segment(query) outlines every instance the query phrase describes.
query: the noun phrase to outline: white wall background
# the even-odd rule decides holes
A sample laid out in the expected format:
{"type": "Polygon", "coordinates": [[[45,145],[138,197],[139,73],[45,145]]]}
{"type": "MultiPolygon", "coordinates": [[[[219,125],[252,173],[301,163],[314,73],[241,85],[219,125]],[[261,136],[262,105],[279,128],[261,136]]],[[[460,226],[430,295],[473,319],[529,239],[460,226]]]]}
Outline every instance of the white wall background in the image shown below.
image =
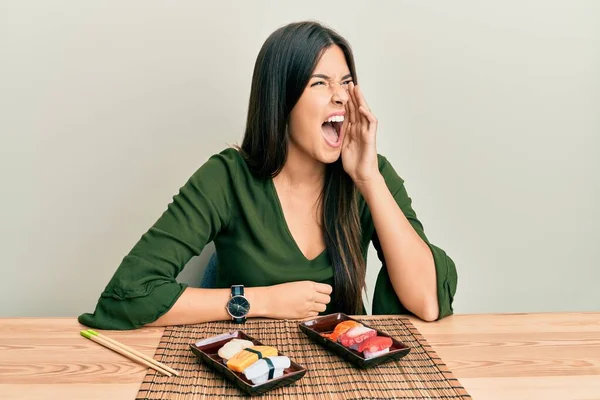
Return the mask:
{"type": "MultiPolygon", "coordinates": [[[[360,81],[370,105],[380,120],[378,150],[388,157],[403,178],[430,239],[454,257],[459,271],[459,288],[455,302],[456,313],[600,310],[600,266],[598,261],[600,177],[600,2],[590,1],[393,1],[293,2],[271,1],[206,2],[110,1],[1,1],[0,6],[0,169],[2,184],[0,238],[0,316],[73,316],[93,310],[97,298],[126,253],[162,213],[174,194],[208,157],[242,138],[253,64],[260,47],[271,31],[286,23],[308,18],[320,20],[338,30],[354,47],[360,81]]],[[[189,265],[180,278],[197,285],[212,245],[189,265]]],[[[367,275],[371,291],[379,264],[371,261],[367,275]]]]}

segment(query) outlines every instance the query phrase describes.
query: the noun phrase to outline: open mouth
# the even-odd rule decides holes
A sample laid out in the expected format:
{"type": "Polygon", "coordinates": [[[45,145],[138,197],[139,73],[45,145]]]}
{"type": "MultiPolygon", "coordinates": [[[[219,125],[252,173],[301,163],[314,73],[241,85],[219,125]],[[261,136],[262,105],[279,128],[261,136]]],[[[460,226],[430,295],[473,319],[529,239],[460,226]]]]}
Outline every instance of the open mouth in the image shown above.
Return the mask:
{"type": "Polygon", "coordinates": [[[323,135],[326,140],[330,145],[335,146],[339,145],[340,141],[342,126],[344,119],[344,115],[340,115],[331,117],[326,121],[322,125],[323,135]]]}

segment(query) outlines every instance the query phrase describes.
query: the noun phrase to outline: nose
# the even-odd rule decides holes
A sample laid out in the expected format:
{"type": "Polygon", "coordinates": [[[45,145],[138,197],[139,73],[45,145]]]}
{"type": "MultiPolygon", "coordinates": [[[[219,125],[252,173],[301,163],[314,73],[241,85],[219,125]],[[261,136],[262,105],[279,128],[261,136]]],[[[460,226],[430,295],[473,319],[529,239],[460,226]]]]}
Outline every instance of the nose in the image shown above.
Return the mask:
{"type": "Polygon", "coordinates": [[[345,105],[349,99],[349,95],[347,90],[347,86],[342,84],[338,84],[336,85],[332,85],[333,90],[332,101],[334,103],[337,105],[345,105]]]}

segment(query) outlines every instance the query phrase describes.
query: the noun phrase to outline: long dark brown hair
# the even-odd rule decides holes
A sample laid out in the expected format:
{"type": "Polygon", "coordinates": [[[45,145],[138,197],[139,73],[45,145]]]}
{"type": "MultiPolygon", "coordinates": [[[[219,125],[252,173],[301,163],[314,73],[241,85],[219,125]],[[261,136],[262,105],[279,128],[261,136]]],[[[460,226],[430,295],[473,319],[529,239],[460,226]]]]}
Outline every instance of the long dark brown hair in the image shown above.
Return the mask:
{"type": "MultiPolygon", "coordinates": [[[[287,159],[288,140],[287,127],[290,113],[302,94],[323,52],[332,45],[341,47],[355,84],[357,80],[352,49],[347,41],[331,29],[313,21],[305,21],[286,25],[273,32],[267,39],[260,50],[254,67],[245,135],[240,150],[253,174],[264,179],[272,178],[280,172],[287,159]]],[[[332,300],[335,310],[353,314],[362,314],[362,293],[364,286],[366,267],[361,248],[361,230],[358,212],[356,188],[350,176],[344,171],[340,157],[337,161],[326,166],[325,183],[320,197],[326,250],[334,269],[334,288],[332,300]]]]}

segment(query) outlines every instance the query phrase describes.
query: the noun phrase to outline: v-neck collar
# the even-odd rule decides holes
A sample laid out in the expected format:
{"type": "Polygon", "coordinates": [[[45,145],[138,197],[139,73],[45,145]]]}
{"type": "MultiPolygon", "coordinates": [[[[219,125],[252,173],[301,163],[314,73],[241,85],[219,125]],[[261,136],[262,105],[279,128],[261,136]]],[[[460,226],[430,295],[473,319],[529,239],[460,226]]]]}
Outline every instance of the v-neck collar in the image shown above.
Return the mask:
{"type": "Polygon", "coordinates": [[[299,247],[290,230],[282,207],[281,202],[274,183],[273,178],[268,178],[268,184],[270,188],[272,196],[274,197],[281,224],[284,226],[286,233],[287,231],[288,238],[294,246],[301,257],[307,262],[315,262],[327,254],[327,247],[318,255],[312,259],[308,259],[299,247]]]}

